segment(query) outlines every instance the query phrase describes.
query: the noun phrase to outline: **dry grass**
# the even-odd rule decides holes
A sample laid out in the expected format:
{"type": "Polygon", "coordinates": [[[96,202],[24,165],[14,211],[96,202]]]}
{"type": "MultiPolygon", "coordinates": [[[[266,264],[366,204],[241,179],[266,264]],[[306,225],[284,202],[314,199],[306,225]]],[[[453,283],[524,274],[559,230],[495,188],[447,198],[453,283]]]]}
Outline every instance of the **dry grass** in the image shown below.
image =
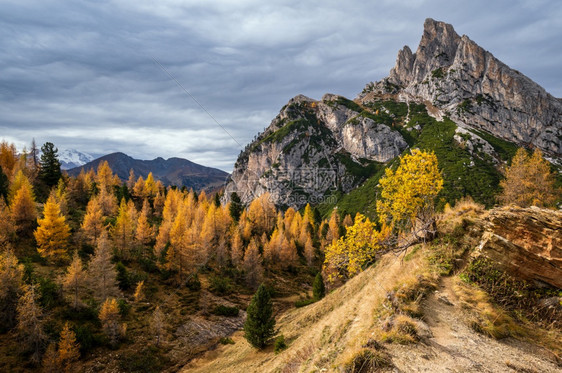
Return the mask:
{"type": "Polygon", "coordinates": [[[443,234],[448,234],[453,233],[455,227],[466,225],[466,221],[473,221],[476,219],[481,219],[486,210],[484,206],[473,201],[471,197],[467,196],[456,202],[455,206],[451,207],[448,203],[444,210],[437,218],[439,232],[443,234]]]}
{"type": "MultiPolygon", "coordinates": [[[[386,255],[373,267],[368,269],[329,294],[321,301],[306,307],[292,310],[284,314],[278,321],[278,325],[287,342],[288,349],[276,355],[268,351],[262,352],[252,349],[238,332],[234,337],[235,345],[222,346],[186,367],[186,371],[203,372],[227,371],[231,372],[276,371],[284,372],[313,371],[324,369],[332,371],[340,367],[344,368],[358,356],[363,356],[366,342],[373,338],[376,331],[381,331],[379,321],[380,313],[389,293],[393,292],[410,301],[402,303],[417,307],[411,303],[419,301],[419,293],[416,289],[422,279],[430,278],[431,273],[424,249],[420,249],[406,261],[392,255],[386,255]]],[[[397,319],[395,339],[400,334],[414,339],[409,316],[402,315],[397,319]]]]}
{"type": "Polygon", "coordinates": [[[464,283],[458,278],[456,278],[453,288],[460,301],[461,307],[466,311],[467,319],[467,323],[476,331],[484,334],[495,339],[520,336],[522,334],[522,330],[515,322],[507,312],[492,304],[488,294],[476,286],[464,283]]]}

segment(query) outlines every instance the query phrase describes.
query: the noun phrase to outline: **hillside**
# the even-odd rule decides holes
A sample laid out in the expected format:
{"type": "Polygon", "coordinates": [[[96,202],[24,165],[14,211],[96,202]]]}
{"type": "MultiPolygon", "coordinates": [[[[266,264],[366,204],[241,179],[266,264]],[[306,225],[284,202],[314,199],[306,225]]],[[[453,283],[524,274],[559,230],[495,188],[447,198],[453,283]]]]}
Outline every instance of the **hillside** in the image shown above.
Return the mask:
{"type": "Polygon", "coordinates": [[[369,83],[354,101],[328,93],[318,101],[300,95],[290,100],[266,130],[257,137],[238,158],[226,189],[230,192],[237,192],[245,203],[266,191],[270,192],[278,206],[302,208],[307,201],[324,205],[322,211],[327,212],[336,204],[353,213],[373,203],[362,196],[351,204],[347,196],[362,184],[375,187],[385,165],[392,164],[396,157],[412,147],[435,151],[446,179],[446,187],[440,199],[441,206],[468,194],[487,206],[494,205],[502,168],[511,158],[518,147],[536,147],[543,150],[556,165],[562,157],[562,103],[528,78],[504,64],[465,36],[458,36],[451,25],[428,19],[417,51],[414,55],[407,46],[401,50],[388,78],[376,83],[369,83]]]}
{"type": "Polygon", "coordinates": [[[77,176],[83,168],[86,172],[91,169],[96,170],[101,162],[107,161],[109,165],[112,169],[122,181],[126,181],[129,177],[129,172],[132,169],[137,177],[141,176],[145,179],[151,171],[155,179],[161,181],[165,185],[172,185],[183,186],[197,190],[212,190],[222,186],[227,178],[228,174],[221,170],[203,166],[181,158],[170,158],[166,160],[160,157],[153,160],[137,160],[123,153],[117,152],[98,158],[79,167],[73,168],[67,171],[70,176],[77,176]]]}
{"type": "MultiPolygon", "coordinates": [[[[500,209],[486,212],[476,205],[462,204],[458,208],[443,215],[439,225],[440,237],[430,244],[416,246],[404,256],[385,255],[376,264],[331,293],[322,300],[307,307],[291,310],[279,318],[278,325],[290,347],[277,355],[270,350],[260,352],[250,347],[239,332],[233,336],[234,343],[208,352],[185,367],[184,372],[215,372],[225,370],[233,372],[276,372],[340,371],[349,372],[393,371],[420,372],[480,371],[559,372],[562,335],[560,328],[560,304],[553,310],[537,307],[550,296],[545,290],[527,308],[510,305],[497,293],[490,293],[474,270],[481,257],[476,248],[484,233],[489,229],[510,238],[522,246],[534,245],[533,239],[560,240],[562,236],[542,226],[562,227],[562,214],[543,210],[500,209]],[[523,221],[534,221],[536,225],[522,224],[515,228],[501,224],[502,218],[519,217],[523,221]],[[528,321],[528,314],[544,316],[544,323],[528,321]]],[[[504,277],[496,285],[509,283],[513,277],[504,277]]],[[[562,267],[557,263],[557,273],[562,275],[562,267]]],[[[506,297],[512,300],[518,297],[511,294],[506,297]]],[[[496,262],[496,266],[501,268],[504,264],[496,262]]],[[[554,255],[560,260],[560,253],[554,255]]]]}

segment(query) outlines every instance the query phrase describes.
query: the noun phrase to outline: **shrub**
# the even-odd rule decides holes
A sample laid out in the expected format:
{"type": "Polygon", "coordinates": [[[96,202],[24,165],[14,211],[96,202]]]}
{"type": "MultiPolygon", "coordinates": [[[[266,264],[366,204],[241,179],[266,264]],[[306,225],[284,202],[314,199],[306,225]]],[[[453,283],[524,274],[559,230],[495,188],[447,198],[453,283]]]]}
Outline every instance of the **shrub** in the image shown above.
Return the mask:
{"type": "Polygon", "coordinates": [[[279,335],[275,340],[274,345],[274,351],[276,354],[279,353],[287,348],[287,343],[286,345],[285,339],[283,335],[279,335]]]}
{"type": "Polygon", "coordinates": [[[217,305],[212,311],[213,314],[220,316],[235,317],[239,315],[239,310],[237,307],[233,307],[221,305],[217,305]]]}
{"type": "Polygon", "coordinates": [[[235,344],[235,343],[231,338],[227,337],[224,337],[219,339],[219,343],[223,344],[224,345],[231,344],[235,344]]]}
{"type": "Polygon", "coordinates": [[[194,275],[188,278],[188,279],[186,282],[186,287],[191,290],[194,291],[199,291],[201,288],[201,283],[197,274],[194,275]]]}
{"type": "Polygon", "coordinates": [[[364,373],[377,371],[383,368],[388,368],[393,366],[390,356],[386,352],[365,348],[357,352],[344,366],[344,372],[349,373],[364,373]]]}
{"type": "Polygon", "coordinates": [[[119,288],[124,291],[130,289],[131,285],[131,281],[128,270],[122,262],[118,262],[115,267],[117,272],[117,279],[119,288]]]}
{"type": "Polygon", "coordinates": [[[212,292],[219,295],[223,295],[231,292],[232,290],[232,285],[230,279],[226,277],[214,276],[210,276],[209,280],[210,284],[209,289],[212,292]]]}
{"type": "Polygon", "coordinates": [[[124,299],[119,299],[118,302],[118,306],[119,312],[122,317],[124,317],[128,315],[131,308],[131,305],[124,299]]]}
{"type": "Polygon", "coordinates": [[[296,301],[294,306],[298,308],[307,306],[313,303],[315,303],[316,300],[314,298],[311,298],[307,299],[301,299],[296,301]]]}

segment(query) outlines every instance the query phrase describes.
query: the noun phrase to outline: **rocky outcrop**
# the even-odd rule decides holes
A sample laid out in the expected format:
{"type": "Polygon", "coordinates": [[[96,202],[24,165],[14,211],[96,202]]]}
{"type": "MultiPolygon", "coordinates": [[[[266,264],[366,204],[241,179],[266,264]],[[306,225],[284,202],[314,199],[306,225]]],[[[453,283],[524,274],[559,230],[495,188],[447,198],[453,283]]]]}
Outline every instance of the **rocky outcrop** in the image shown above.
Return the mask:
{"type": "Polygon", "coordinates": [[[497,263],[498,267],[509,272],[517,278],[550,285],[562,289],[562,212],[536,208],[538,207],[524,208],[511,207],[500,209],[492,210],[487,217],[484,224],[485,230],[478,248],[474,253],[475,257],[483,256],[497,263]]]}
{"type": "Polygon", "coordinates": [[[549,94],[540,86],[519,72],[508,67],[465,35],[459,36],[449,24],[428,19],[425,21],[423,35],[415,54],[406,46],[399,51],[395,66],[391,70],[388,78],[376,83],[369,83],[359,98],[368,100],[370,91],[379,94],[393,94],[401,100],[415,100],[430,103],[440,110],[438,116],[446,115],[459,124],[487,131],[495,136],[526,146],[531,144],[556,157],[562,157],[562,101],[549,94]]]}
{"type": "Polygon", "coordinates": [[[284,207],[290,206],[299,208],[308,203],[319,203],[335,191],[348,192],[368,177],[368,172],[374,164],[388,161],[399,155],[408,145],[400,133],[364,114],[363,109],[354,102],[337,95],[326,94],[320,102],[301,95],[292,98],[283,108],[267,129],[262,133],[240,154],[225,190],[225,201],[235,191],[245,204],[267,191],[271,194],[276,205],[284,207]]]}

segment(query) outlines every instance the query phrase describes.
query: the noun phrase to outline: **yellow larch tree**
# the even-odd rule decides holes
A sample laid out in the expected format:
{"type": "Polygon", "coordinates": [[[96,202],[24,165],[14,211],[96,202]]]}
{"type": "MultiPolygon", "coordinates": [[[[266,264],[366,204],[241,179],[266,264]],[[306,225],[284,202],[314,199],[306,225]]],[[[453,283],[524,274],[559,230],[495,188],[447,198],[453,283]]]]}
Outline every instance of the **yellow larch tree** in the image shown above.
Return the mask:
{"type": "Polygon", "coordinates": [[[86,274],[84,270],[82,261],[76,252],[66,272],[62,279],[62,285],[64,293],[72,299],[72,305],[75,310],[81,305],[80,298],[85,288],[86,278],[86,274]]]}
{"type": "Polygon", "coordinates": [[[110,243],[107,231],[104,230],[99,238],[98,243],[93,256],[89,263],[87,272],[88,286],[92,290],[94,298],[101,302],[105,301],[108,297],[114,297],[119,295],[119,290],[117,286],[117,273],[114,265],[112,262],[112,257],[110,243]]]}
{"type": "Polygon", "coordinates": [[[259,236],[264,232],[269,234],[273,228],[276,220],[277,212],[275,207],[271,199],[271,195],[266,192],[251,202],[248,208],[247,218],[252,222],[254,230],[252,232],[259,236]]]}
{"type": "Polygon", "coordinates": [[[95,181],[100,192],[103,190],[110,193],[113,191],[113,187],[120,184],[118,177],[114,175],[107,161],[103,161],[103,162],[99,164],[95,177],[95,181]]]}
{"type": "Polygon", "coordinates": [[[331,243],[339,238],[340,217],[336,209],[334,209],[331,214],[328,224],[328,231],[326,235],[326,240],[331,243]]]}
{"type": "Polygon", "coordinates": [[[263,274],[262,259],[259,252],[259,248],[257,244],[252,238],[245,252],[243,266],[245,274],[245,278],[248,286],[252,288],[256,288],[262,282],[263,274]]]}
{"type": "Polygon", "coordinates": [[[244,249],[242,239],[240,233],[238,229],[234,228],[234,231],[231,237],[231,249],[230,253],[231,257],[231,262],[235,268],[240,269],[243,260],[244,254],[244,249]]]}
{"type": "Polygon", "coordinates": [[[377,211],[381,224],[387,224],[399,232],[412,232],[416,237],[423,236],[434,229],[434,201],[437,195],[443,187],[443,178],[438,168],[438,161],[436,155],[432,152],[427,152],[417,149],[413,149],[410,154],[406,154],[400,160],[400,164],[395,172],[390,168],[385,169],[385,176],[380,180],[381,192],[380,198],[377,202],[377,211]]]}
{"type": "Polygon", "coordinates": [[[42,371],[45,373],[59,373],[60,369],[58,361],[58,356],[55,342],[50,342],[43,356],[41,366],[42,364],[42,371]]]}
{"type": "Polygon", "coordinates": [[[163,220],[160,226],[156,240],[155,249],[156,254],[159,255],[169,242],[170,231],[180,208],[183,204],[183,200],[180,191],[172,189],[170,189],[166,197],[163,208],[162,215],[163,220]]]}
{"type": "Polygon", "coordinates": [[[142,280],[138,282],[133,296],[135,301],[136,302],[140,302],[144,300],[144,280],[142,280]]]}
{"type": "Polygon", "coordinates": [[[147,197],[151,199],[155,197],[158,191],[158,186],[157,186],[152,173],[151,171],[148,175],[146,181],[145,179],[144,191],[147,197]]]}
{"type": "Polygon", "coordinates": [[[0,252],[0,325],[6,328],[10,328],[13,327],[16,320],[16,308],[18,301],[18,296],[21,290],[23,283],[24,266],[18,263],[18,260],[12,251],[0,252]]]}
{"type": "Polygon", "coordinates": [[[17,307],[17,317],[18,321],[17,328],[18,333],[26,349],[32,352],[31,361],[35,364],[39,364],[41,360],[41,352],[47,338],[44,329],[43,311],[39,303],[39,296],[36,285],[23,285],[23,293],[18,302],[17,307]]]}
{"type": "Polygon", "coordinates": [[[108,298],[102,305],[99,314],[99,318],[103,329],[105,333],[109,339],[111,344],[114,345],[117,343],[124,330],[120,323],[120,317],[118,305],[116,298],[108,298]]]}
{"type": "Polygon", "coordinates": [[[14,143],[11,144],[3,140],[0,144],[0,166],[5,174],[11,179],[13,175],[13,171],[15,167],[17,160],[17,150],[14,143]]]}
{"type": "Polygon", "coordinates": [[[133,169],[130,169],[129,176],[128,181],[127,179],[126,185],[130,192],[133,191],[136,181],[136,177],[133,169]]]}
{"type": "Polygon", "coordinates": [[[368,218],[358,213],[355,218],[355,222],[353,226],[348,227],[345,237],[341,237],[326,248],[324,266],[324,270],[328,275],[328,280],[333,281],[338,278],[348,279],[363,270],[366,265],[374,261],[378,252],[381,250],[383,242],[390,236],[390,229],[384,225],[380,232],[375,229],[375,224],[371,222],[368,218]]]}
{"type": "Polygon", "coordinates": [[[99,238],[104,229],[105,231],[103,214],[103,210],[98,198],[92,198],[88,203],[85,216],[81,226],[82,231],[87,240],[91,245],[96,246],[99,238]]]}
{"type": "Polygon", "coordinates": [[[529,158],[525,149],[520,148],[516,153],[505,173],[506,178],[499,183],[502,188],[502,192],[498,199],[503,203],[508,204],[512,203],[522,207],[527,207],[533,205],[541,207],[548,206],[552,206],[560,196],[560,190],[556,190],[554,176],[551,171],[549,163],[544,159],[541,151],[537,148],[529,158]]]}
{"type": "Polygon", "coordinates": [[[25,176],[22,175],[25,181],[21,183],[20,187],[14,191],[14,196],[11,200],[10,207],[15,228],[18,233],[26,234],[31,232],[37,217],[37,212],[33,190],[31,185],[25,176]]]}
{"type": "Polygon", "coordinates": [[[147,198],[147,194],[145,190],[145,182],[143,177],[139,175],[139,177],[133,188],[132,192],[133,196],[139,199],[142,199],[147,198]]]}
{"type": "Polygon", "coordinates": [[[307,262],[307,266],[312,266],[315,256],[315,248],[314,248],[312,239],[310,235],[308,235],[305,242],[304,249],[304,256],[307,262]]]}
{"type": "Polygon", "coordinates": [[[160,192],[158,192],[154,199],[153,205],[154,211],[154,215],[158,217],[162,216],[165,200],[164,194],[160,192]]]}
{"type": "Polygon", "coordinates": [[[138,218],[136,227],[135,238],[138,244],[144,247],[148,246],[154,237],[154,230],[148,221],[150,213],[150,206],[146,198],[143,203],[143,206],[138,218]]]}
{"type": "Polygon", "coordinates": [[[58,348],[58,352],[57,356],[58,364],[64,372],[74,372],[74,364],[80,357],[80,346],[76,339],[76,334],[72,330],[68,322],[66,322],[60,334],[60,339],[58,348]]]}
{"type": "Polygon", "coordinates": [[[53,262],[63,262],[69,259],[67,250],[70,233],[70,229],[65,218],[60,212],[59,206],[54,197],[50,196],[44,206],[43,218],[38,220],[38,227],[34,234],[38,247],[38,251],[41,256],[53,262]]]}
{"type": "Polygon", "coordinates": [[[130,257],[131,244],[134,236],[134,224],[130,214],[130,209],[123,197],[121,203],[115,225],[111,230],[112,238],[116,247],[117,247],[120,257],[127,259],[130,257]]]}
{"type": "Polygon", "coordinates": [[[13,241],[15,237],[15,226],[12,217],[12,215],[2,196],[0,196],[0,252],[4,251],[10,248],[13,241]]]}
{"type": "Polygon", "coordinates": [[[102,209],[103,215],[110,217],[115,216],[118,209],[118,202],[116,197],[113,193],[108,191],[104,188],[102,188],[99,193],[95,198],[97,199],[102,209]]]}
{"type": "Polygon", "coordinates": [[[155,342],[156,347],[159,347],[161,343],[165,336],[165,317],[159,306],[157,306],[154,311],[151,318],[149,326],[153,336],[154,336],[155,342]]]}
{"type": "Polygon", "coordinates": [[[190,229],[187,222],[184,209],[181,209],[175,219],[170,232],[170,245],[169,245],[166,257],[166,269],[176,271],[178,276],[178,283],[182,282],[184,278],[183,274],[186,270],[189,271],[193,269],[195,260],[193,259],[194,243],[193,233],[190,229]]]}

